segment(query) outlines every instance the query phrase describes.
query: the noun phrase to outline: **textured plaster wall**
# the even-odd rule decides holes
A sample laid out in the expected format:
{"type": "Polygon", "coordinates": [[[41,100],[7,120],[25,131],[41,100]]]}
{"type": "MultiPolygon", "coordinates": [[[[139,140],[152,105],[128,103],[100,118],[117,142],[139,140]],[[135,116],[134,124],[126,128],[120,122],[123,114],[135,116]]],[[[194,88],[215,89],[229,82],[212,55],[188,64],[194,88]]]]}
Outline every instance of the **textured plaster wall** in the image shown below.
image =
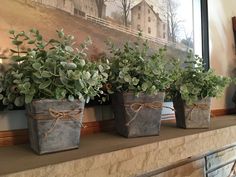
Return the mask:
{"type": "MultiPolygon", "coordinates": [[[[213,69],[219,74],[226,76],[231,76],[235,75],[236,61],[235,46],[234,42],[232,26],[232,22],[231,18],[236,15],[236,0],[208,0],[209,14],[209,25],[210,59],[210,64],[213,69]]],[[[231,87],[227,88],[224,94],[220,97],[212,100],[212,109],[219,109],[234,108],[234,103],[233,105],[232,99],[235,89],[232,85],[231,87]]]]}

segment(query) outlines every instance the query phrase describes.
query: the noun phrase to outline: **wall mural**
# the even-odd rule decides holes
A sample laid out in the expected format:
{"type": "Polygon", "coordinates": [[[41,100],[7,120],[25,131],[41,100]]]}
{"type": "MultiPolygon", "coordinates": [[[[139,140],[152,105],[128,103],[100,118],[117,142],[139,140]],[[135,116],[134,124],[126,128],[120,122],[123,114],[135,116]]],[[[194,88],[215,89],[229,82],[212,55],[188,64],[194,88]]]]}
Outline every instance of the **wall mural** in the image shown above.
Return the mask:
{"type": "Polygon", "coordinates": [[[56,29],[64,29],[65,32],[74,35],[79,43],[89,36],[93,39],[93,44],[90,50],[91,57],[96,59],[101,54],[105,52],[106,48],[105,40],[110,40],[115,43],[120,44],[127,40],[134,40],[141,30],[143,38],[149,40],[153,47],[159,47],[165,45],[177,49],[181,52],[193,48],[192,25],[190,19],[182,19],[184,15],[181,9],[182,1],[166,0],[2,0],[0,10],[0,32],[1,36],[0,45],[1,49],[0,56],[3,57],[9,54],[8,48],[11,46],[8,33],[9,29],[14,29],[18,31],[27,30],[32,28],[36,28],[45,36],[49,38],[54,37],[56,29]]]}
{"type": "Polygon", "coordinates": [[[92,39],[92,44],[89,49],[90,59],[95,60],[105,55],[107,50],[106,41],[111,41],[117,45],[122,45],[127,41],[135,41],[141,32],[143,40],[147,40],[153,50],[156,50],[161,47],[167,46],[169,56],[179,56],[184,59],[188,50],[193,50],[193,34],[192,11],[192,1],[186,0],[2,0],[0,8],[0,74],[6,67],[9,60],[3,60],[11,55],[10,48],[12,47],[8,31],[12,29],[19,31],[27,31],[33,28],[38,29],[43,36],[47,39],[56,37],[56,30],[64,29],[66,34],[74,35],[78,45],[88,37],[92,39]],[[187,5],[189,8],[185,9],[187,5]]]}

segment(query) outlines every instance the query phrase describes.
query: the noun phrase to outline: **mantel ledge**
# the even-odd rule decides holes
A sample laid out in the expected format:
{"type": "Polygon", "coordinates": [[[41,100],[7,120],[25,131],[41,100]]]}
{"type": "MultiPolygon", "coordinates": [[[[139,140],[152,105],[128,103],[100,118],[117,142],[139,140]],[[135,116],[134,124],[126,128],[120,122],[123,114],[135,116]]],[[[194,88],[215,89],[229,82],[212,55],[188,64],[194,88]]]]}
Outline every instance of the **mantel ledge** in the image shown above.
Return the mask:
{"type": "Polygon", "coordinates": [[[136,176],[162,168],[187,158],[191,157],[200,156],[215,151],[224,147],[230,146],[236,143],[236,116],[226,116],[212,120],[212,127],[208,130],[185,130],[174,128],[171,124],[163,125],[160,136],[156,137],[138,138],[129,140],[115,135],[108,135],[104,134],[100,135],[92,135],[89,138],[85,137],[80,149],[53,154],[40,156],[34,154],[24,146],[20,146],[0,148],[0,154],[1,158],[0,163],[0,174],[5,173],[4,177],[43,177],[47,176],[54,177],[95,177],[119,177],[136,176]],[[9,166],[11,162],[12,164],[11,168],[15,168],[15,165],[22,165],[26,164],[28,167],[16,167],[15,172],[9,173],[11,171],[9,166]],[[11,151],[13,156],[16,155],[15,160],[5,158],[4,162],[4,154],[11,154],[11,151]],[[34,160],[36,164],[32,165],[27,164],[33,161],[34,160]],[[92,149],[97,150],[93,155],[92,149]],[[68,159],[69,154],[74,158],[68,159]],[[145,144],[139,144],[139,140],[145,144]],[[78,151],[84,151],[79,153],[81,155],[78,155],[78,151]],[[90,141],[86,141],[86,138],[90,139],[90,141]],[[65,159],[64,162],[59,159],[65,159]],[[17,154],[22,152],[23,155],[17,154]],[[100,153],[97,151],[105,151],[100,153]],[[21,150],[16,149],[21,147],[21,150]],[[77,154],[79,157],[75,158],[77,154]],[[45,164],[42,163],[46,160],[45,164]]]}

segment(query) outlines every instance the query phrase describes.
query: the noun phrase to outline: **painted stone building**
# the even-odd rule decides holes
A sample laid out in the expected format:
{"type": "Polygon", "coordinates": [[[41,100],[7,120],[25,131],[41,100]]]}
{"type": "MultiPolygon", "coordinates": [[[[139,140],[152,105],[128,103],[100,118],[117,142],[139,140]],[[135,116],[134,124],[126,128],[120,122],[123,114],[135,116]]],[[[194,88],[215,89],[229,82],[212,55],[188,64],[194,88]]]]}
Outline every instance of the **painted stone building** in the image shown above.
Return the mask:
{"type": "MultiPolygon", "coordinates": [[[[67,12],[71,14],[71,15],[84,16],[88,15],[96,17],[100,16],[99,15],[97,5],[95,0],[32,0],[38,3],[43,4],[48,6],[57,8],[67,12]]],[[[104,5],[101,9],[101,17],[104,18],[105,16],[106,9],[106,5],[104,3],[104,5]]]]}
{"type": "Polygon", "coordinates": [[[48,6],[57,8],[67,12],[71,14],[72,15],[74,15],[74,4],[73,0],[32,0],[35,2],[46,5],[48,6]]]}
{"type": "Polygon", "coordinates": [[[154,38],[161,38],[165,40],[169,39],[168,38],[167,33],[167,19],[166,14],[167,6],[166,1],[161,0],[157,0],[155,5],[153,4],[148,0],[141,0],[134,5],[131,10],[131,26],[133,29],[140,30],[145,34],[150,36],[154,38]]]}
{"type": "MultiPolygon", "coordinates": [[[[96,17],[100,17],[99,16],[97,5],[95,0],[74,0],[74,7],[75,5],[74,14],[76,15],[80,15],[85,16],[85,14],[88,15],[96,17]]],[[[102,11],[101,15],[101,19],[105,17],[106,7],[105,3],[101,10],[102,11]]]]}

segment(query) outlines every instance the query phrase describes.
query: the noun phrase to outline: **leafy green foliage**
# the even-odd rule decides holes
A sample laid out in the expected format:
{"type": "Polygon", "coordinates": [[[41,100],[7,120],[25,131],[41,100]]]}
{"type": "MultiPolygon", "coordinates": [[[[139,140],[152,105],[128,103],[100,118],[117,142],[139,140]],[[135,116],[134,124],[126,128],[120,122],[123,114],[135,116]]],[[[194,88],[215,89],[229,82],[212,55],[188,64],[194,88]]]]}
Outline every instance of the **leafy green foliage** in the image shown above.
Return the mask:
{"type": "Polygon", "coordinates": [[[112,43],[110,50],[111,55],[110,59],[111,67],[109,75],[110,92],[126,92],[130,91],[136,93],[136,95],[142,92],[153,95],[155,95],[160,91],[165,91],[166,88],[168,88],[172,80],[171,76],[167,68],[167,61],[165,58],[166,49],[164,48],[158,49],[160,50],[151,55],[147,42],[142,42],[140,40],[131,44],[127,42],[122,48],[117,48],[112,43]]]}
{"type": "Polygon", "coordinates": [[[231,79],[221,76],[217,76],[212,69],[206,71],[203,63],[203,59],[198,56],[193,56],[190,54],[187,61],[184,62],[184,66],[183,66],[176,60],[172,62],[173,70],[172,68],[172,73],[174,76],[174,81],[171,85],[169,92],[173,98],[180,96],[184,100],[185,100],[187,104],[191,104],[198,100],[208,97],[216,97],[220,95],[223,91],[226,86],[231,82],[231,79]]]}
{"type": "Polygon", "coordinates": [[[2,67],[0,63],[0,70],[1,68],[0,73],[0,100],[3,100],[4,96],[3,95],[3,85],[4,77],[4,73],[2,71],[2,67]]]}
{"type": "Polygon", "coordinates": [[[33,99],[64,99],[68,98],[71,102],[76,99],[84,100],[88,102],[90,98],[103,94],[102,88],[108,77],[107,74],[109,67],[108,63],[97,62],[97,63],[89,61],[86,51],[91,43],[90,38],[80,45],[80,48],[73,47],[74,41],[74,37],[70,35],[65,35],[63,30],[57,31],[58,37],[57,39],[44,40],[43,36],[39,32],[38,30],[32,29],[26,34],[24,31],[17,34],[14,30],[10,31],[12,42],[16,49],[10,49],[13,53],[11,59],[13,62],[9,70],[5,74],[4,81],[0,81],[1,87],[5,92],[5,94],[1,96],[4,104],[14,103],[17,106],[21,106],[26,103],[30,103],[33,99]]]}

